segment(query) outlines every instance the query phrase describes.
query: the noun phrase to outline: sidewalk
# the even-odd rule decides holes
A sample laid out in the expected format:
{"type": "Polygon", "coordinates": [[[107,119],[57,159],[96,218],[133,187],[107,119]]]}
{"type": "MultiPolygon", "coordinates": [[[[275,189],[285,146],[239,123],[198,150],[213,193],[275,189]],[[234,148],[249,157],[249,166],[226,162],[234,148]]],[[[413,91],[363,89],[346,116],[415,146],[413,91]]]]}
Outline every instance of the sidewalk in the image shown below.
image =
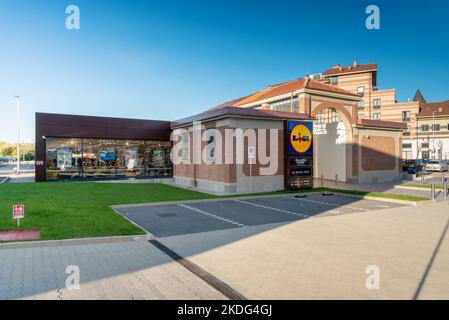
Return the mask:
{"type": "Polygon", "coordinates": [[[136,241],[100,244],[90,244],[59,247],[46,247],[19,249],[0,249],[0,299],[47,299],[56,300],[79,299],[193,299],[226,299],[223,295],[146,241],[136,241]],[[66,280],[69,275],[66,271],[67,266],[75,266],[79,267],[80,285],[80,290],[70,290],[66,288],[66,280]]]}
{"type": "MultiPolygon", "coordinates": [[[[370,192],[375,192],[392,194],[396,194],[418,196],[430,198],[431,196],[430,190],[422,189],[424,190],[404,189],[394,188],[402,184],[408,184],[411,182],[405,180],[401,182],[397,183],[368,184],[350,184],[343,182],[337,182],[328,180],[324,180],[324,187],[330,188],[334,188],[348,190],[354,190],[370,192]]],[[[321,179],[314,179],[314,187],[321,187],[321,179]]],[[[442,193],[437,191],[437,200],[442,199],[442,193]]]]}
{"type": "Polygon", "coordinates": [[[447,227],[449,220],[449,207],[447,202],[420,207],[409,206],[304,220],[286,224],[266,225],[169,237],[159,240],[171,249],[217,277],[250,299],[441,299],[449,299],[449,234],[447,227]],[[379,270],[379,289],[366,287],[373,267],[379,270]]]}

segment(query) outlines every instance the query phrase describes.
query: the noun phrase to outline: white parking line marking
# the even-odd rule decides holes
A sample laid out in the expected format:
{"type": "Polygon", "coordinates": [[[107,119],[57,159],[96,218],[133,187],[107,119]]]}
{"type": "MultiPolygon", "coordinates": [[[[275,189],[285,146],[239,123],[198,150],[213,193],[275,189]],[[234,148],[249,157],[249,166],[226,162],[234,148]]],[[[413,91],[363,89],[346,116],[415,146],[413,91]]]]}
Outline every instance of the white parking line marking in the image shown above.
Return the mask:
{"type": "Polygon", "coordinates": [[[289,214],[296,216],[299,216],[305,218],[310,218],[310,216],[308,215],[281,209],[276,208],[268,206],[258,204],[246,201],[236,199],[232,201],[239,203],[253,206],[259,208],[267,209],[278,212],[289,214]]]}
{"type": "Polygon", "coordinates": [[[287,196],[284,197],[287,198],[298,201],[304,201],[319,204],[330,206],[346,208],[352,209],[356,210],[369,211],[369,209],[358,207],[344,205],[326,202],[313,200],[301,198],[295,198],[287,196]]]}
{"type": "Polygon", "coordinates": [[[389,208],[392,206],[384,205],[373,205],[374,207],[381,208],[389,208]]]}
{"type": "Polygon", "coordinates": [[[218,220],[242,227],[247,227],[247,225],[243,224],[233,220],[224,218],[210,213],[196,208],[188,205],[182,204],[178,204],[178,206],[194,211],[218,220]]]}

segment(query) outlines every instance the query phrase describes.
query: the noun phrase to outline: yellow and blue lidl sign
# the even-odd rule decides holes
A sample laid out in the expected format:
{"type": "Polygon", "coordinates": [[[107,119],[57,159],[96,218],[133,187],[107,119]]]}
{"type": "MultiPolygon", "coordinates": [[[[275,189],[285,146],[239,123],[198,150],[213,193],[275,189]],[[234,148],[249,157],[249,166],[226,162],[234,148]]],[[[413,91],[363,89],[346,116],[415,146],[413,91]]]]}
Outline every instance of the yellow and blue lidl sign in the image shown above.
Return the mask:
{"type": "Polygon", "coordinates": [[[288,144],[288,149],[289,155],[313,155],[313,122],[295,121],[288,121],[288,135],[289,139],[288,144]]]}

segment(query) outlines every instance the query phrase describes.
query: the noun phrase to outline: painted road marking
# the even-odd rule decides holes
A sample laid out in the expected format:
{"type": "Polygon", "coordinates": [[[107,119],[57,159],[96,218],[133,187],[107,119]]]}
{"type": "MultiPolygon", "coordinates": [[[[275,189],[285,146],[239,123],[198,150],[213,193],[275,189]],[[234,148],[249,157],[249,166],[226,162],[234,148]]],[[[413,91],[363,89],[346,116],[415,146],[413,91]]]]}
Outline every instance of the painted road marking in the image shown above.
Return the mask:
{"type": "Polygon", "coordinates": [[[388,208],[392,207],[387,205],[383,205],[377,204],[379,205],[373,205],[374,207],[381,208],[388,208]]]}
{"type": "Polygon", "coordinates": [[[295,216],[299,216],[304,218],[308,218],[311,216],[303,214],[286,210],[276,208],[268,206],[258,204],[246,201],[240,200],[232,200],[235,202],[252,206],[259,208],[267,209],[278,212],[283,213],[290,214],[295,216]]]}
{"type": "Polygon", "coordinates": [[[354,209],[354,210],[369,211],[369,209],[358,207],[344,205],[326,202],[313,200],[301,198],[295,198],[287,196],[284,197],[287,198],[298,201],[304,201],[319,204],[330,206],[345,208],[354,209]]]}
{"type": "Polygon", "coordinates": [[[204,211],[188,205],[183,204],[179,204],[177,205],[182,207],[196,212],[207,216],[224,222],[241,227],[249,227],[246,225],[241,223],[230,219],[224,218],[208,212],[204,211]]]}

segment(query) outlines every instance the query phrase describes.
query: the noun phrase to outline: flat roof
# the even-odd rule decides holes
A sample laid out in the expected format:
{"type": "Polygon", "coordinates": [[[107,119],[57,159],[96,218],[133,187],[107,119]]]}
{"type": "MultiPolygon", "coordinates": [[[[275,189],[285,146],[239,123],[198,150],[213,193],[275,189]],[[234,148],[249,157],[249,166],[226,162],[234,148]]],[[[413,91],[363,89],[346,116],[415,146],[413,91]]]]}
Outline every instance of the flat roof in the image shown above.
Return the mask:
{"type": "Polygon", "coordinates": [[[291,112],[284,112],[271,110],[253,109],[228,106],[217,109],[200,113],[196,115],[171,122],[171,128],[188,125],[194,122],[199,121],[203,121],[229,117],[252,118],[268,119],[283,120],[295,119],[300,120],[313,120],[315,119],[307,114],[291,112]]]}

